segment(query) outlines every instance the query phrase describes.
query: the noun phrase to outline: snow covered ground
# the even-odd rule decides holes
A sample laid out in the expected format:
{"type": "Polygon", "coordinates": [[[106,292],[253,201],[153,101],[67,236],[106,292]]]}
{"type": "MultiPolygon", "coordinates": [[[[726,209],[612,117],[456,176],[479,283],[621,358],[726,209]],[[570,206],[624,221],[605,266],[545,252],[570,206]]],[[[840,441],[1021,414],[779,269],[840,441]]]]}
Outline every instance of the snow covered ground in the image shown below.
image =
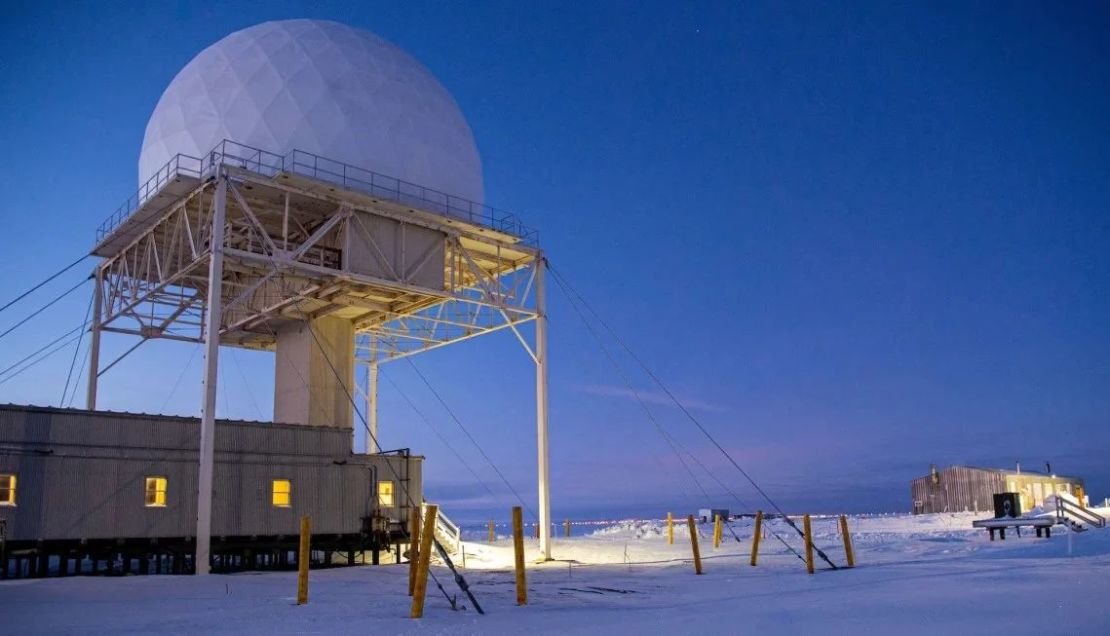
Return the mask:
{"type": "MultiPolygon", "coordinates": [[[[751,520],[732,523],[738,542],[726,528],[721,548],[711,548],[711,525],[701,525],[705,575],[695,577],[690,561],[688,528],[675,524],[675,545],[668,546],[662,521],[624,522],[584,536],[557,540],[554,562],[528,565],[529,605],[515,607],[510,540],[501,537],[494,545],[466,543],[467,579],[488,614],[479,617],[471,608],[453,613],[441,593],[430,583],[424,620],[408,620],[407,568],[395,566],[348,568],[312,572],[309,605],[295,606],[295,573],[250,573],[199,578],[172,576],[43,579],[0,581],[0,633],[376,633],[462,634],[475,633],[703,633],[711,629],[735,634],[779,629],[801,634],[960,634],[1004,629],[1006,634],[1110,633],[1107,583],[1110,579],[1110,530],[1095,530],[1070,536],[1061,531],[1050,539],[1033,538],[1032,531],[1005,541],[989,542],[985,531],[969,528],[975,514],[854,517],[850,520],[858,568],[806,575],[802,562],[770,534],[763,544],[759,567],[748,566],[751,520]]],[[[845,560],[834,518],[814,520],[816,543],[840,566],[845,560]]],[[[799,552],[802,542],[776,521],[768,525],[799,552]]],[[[459,594],[447,570],[434,569],[449,594],[459,594]]]]}

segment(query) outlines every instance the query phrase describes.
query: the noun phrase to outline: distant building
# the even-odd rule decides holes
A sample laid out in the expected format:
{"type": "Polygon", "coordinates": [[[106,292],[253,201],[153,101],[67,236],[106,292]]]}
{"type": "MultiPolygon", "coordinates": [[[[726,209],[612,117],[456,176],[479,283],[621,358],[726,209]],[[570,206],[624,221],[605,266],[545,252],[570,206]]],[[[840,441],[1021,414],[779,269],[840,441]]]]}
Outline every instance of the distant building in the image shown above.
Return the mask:
{"type": "Polygon", "coordinates": [[[951,466],[942,470],[932,469],[929,474],[912,480],[911,485],[912,510],[914,514],[950,512],[979,511],[984,512],[993,511],[993,494],[1005,492],[1017,492],[1020,496],[1022,512],[1043,504],[1045,498],[1057,492],[1062,492],[1084,498],[1084,483],[1082,479],[1027,471],[956,466],[951,466]]]}
{"type": "Polygon", "coordinates": [[[697,516],[699,522],[704,523],[713,522],[716,516],[720,516],[721,520],[725,521],[729,520],[729,509],[720,509],[704,508],[699,510],[697,516]]]}

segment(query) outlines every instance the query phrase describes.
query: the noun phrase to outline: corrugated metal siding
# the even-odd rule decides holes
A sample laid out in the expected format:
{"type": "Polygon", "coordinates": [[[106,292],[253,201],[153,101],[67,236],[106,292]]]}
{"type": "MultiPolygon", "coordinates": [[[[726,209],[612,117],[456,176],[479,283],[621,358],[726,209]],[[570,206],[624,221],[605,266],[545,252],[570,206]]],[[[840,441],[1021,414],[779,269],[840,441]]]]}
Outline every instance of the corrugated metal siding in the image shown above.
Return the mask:
{"type": "Polygon", "coordinates": [[[914,513],[928,513],[978,511],[993,511],[993,493],[1002,492],[1003,479],[997,471],[955,466],[939,471],[937,484],[933,482],[931,474],[911,481],[911,492],[914,513]]]}
{"type": "MultiPolygon", "coordinates": [[[[198,420],[0,405],[0,471],[18,474],[17,507],[0,509],[0,518],[7,519],[10,540],[184,537],[195,535],[198,420]],[[143,506],[146,476],[167,477],[166,507],[151,508],[143,506]]],[[[296,534],[302,514],[312,516],[314,532],[322,534],[358,533],[361,529],[361,518],[372,515],[377,505],[373,473],[388,479],[390,464],[403,476],[405,458],[357,455],[350,452],[350,429],[220,421],[217,425],[212,532],[214,536],[296,534]],[[271,504],[271,484],[273,479],[290,479],[293,488],[291,507],[278,509],[271,504]]],[[[421,501],[420,456],[408,459],[409,491],[416,502],[421,501]]],[[[397,507],[380,512],[396,519],[405,519],[403,483],[396,484],[397,507]]]]}
{"type": "MultiPolygon", "coordinates": [[[[18,407],[0,406],[0,439],[13,439],[27,443],[83,445],[93,443],[116,449],[142,449],[146,448],[196,450],[199,437],[199,420],[192,418],[170,418],[144,415],[112,414],[60,409],[55,412],[18,411],[18,407]],[[89,440],[89,427],[95,428],[95,442],[89,440]]],[[[350,454],[351,429],[226,421],[219,421],[216,436],[216,452],[280,453],[290,455],[325,456],[343,457],[350,454]]]]}

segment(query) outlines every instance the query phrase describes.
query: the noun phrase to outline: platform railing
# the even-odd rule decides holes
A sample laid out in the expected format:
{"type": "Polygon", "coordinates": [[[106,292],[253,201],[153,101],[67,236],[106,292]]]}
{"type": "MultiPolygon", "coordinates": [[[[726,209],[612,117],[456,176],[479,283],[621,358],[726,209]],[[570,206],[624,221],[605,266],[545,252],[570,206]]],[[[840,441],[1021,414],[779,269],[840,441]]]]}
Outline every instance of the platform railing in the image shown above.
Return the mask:
{"type": "Polygon", "coordinates": [[[202,158],[178,153],[145,182],[132,196],[101,224],[97,231],[98,243],[110,234],[146,202],[180,174],[203,180],[214,172],[221,165],[238,167],[272,178],[283,173],[297,174],[340,186],[345,189],[370,195],[377,198],[439,214],[515,236],[527,245],[538,245],[538,232],[524,225],[515,214],[430,188],[297,149],[282,155],[224,139],[202,158]]]}
{"type": "Polygon", "coordinates": [[[183,154],[177,154],[158,170],[130,197],[105,220],[98,228],[96,237],[98,243],[109,234],[149,199],[162,190],[165,186],[179,175],[185,175],[197,178],[202,177],[204,161],[198,158],[183,154]]]}

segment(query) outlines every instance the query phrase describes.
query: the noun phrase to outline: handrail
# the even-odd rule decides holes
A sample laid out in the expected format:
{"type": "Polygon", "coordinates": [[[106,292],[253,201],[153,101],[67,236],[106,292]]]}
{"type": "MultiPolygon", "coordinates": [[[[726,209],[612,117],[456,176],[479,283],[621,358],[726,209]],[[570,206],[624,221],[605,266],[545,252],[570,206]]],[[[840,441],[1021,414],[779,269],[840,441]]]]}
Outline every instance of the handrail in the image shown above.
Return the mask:
{"type": "MultiPolygon", "coordinates": [[[[462,535],[461,528],[447,517],[440,508],[436,518],[436,525],[435,529],[444,535],[450,541],[454,548],[455,553],[461,552],[462,535]]],[[[428,503],[424,502],[421,507],[422,517],[428,503]]]]}
{"type": "Polygon", "coordinates": [[[538,246],[538,231],[526,226],[513,213],[396,178],[297,149],[282,155],[224,139],[202,158],[178,153],[141,185],[139,189],[101,224],[97,231],[98,243],[110,234],[146,202],[180,174],[203,180],[223,164],[239,167],[273,178],[282,173],[296,174],[316,179],[393,202],[411,206],[516,236],[526,245],[538,246]]]}
{"type": "Polygon", "coordinates": [[[1056,497],[1057,519],[1062,520],[1069,519],[1069,515],[1077,517],[1083,522],[1096,527],[1102,528],[1106,528],[1106,519],[1100,515],[1092,512],[1080,506],[1074,504],[1061,497],[1056,497]]]}

